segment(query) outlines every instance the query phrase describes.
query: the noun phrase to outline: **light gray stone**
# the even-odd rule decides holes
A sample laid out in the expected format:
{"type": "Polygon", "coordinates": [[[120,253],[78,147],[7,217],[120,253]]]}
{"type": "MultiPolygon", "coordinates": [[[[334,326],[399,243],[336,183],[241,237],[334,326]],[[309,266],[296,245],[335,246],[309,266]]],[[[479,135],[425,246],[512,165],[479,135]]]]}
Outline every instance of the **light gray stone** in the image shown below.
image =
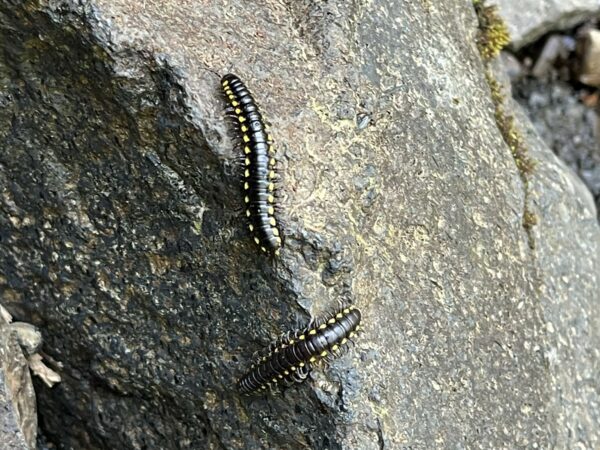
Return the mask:
{"type": "Polygon", "coordinates": [[[27,362],[20,349],[15,336],[4,322],[0,320],[0,450],[27,450],[34,449],[37,435],[37,416],[35,396],[27,362]]]}
{"type": "Polygon", "coordinates": [[[515,50],[533,42],[550,31],[565,30],[574,26],[584,21],[592,19],[600,14],[600,0],[490,0],[488,4],[496,4],[499,8],[500,14],[507,24],[512,40],[511,45],[515,50]]]}

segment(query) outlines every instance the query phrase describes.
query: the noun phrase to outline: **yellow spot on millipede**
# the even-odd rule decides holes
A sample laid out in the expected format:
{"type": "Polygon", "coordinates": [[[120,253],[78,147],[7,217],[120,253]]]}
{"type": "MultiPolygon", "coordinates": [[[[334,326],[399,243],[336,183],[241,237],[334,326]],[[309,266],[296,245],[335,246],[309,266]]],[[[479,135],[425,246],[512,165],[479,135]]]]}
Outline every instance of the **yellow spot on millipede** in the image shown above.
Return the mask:
{"type": "Polygon", "coordinates": [[[250,154],[251,152],[251,150],[249,146],[245,146],[244,149],[245,154],[250,154]]]}
{"type": "Polygon", "coordinates": [[[248,169],[246,169],[244,175],[247,179],[250,175],[250,173],[248,169]]]}
{"type": "Polygon", "coordinates": [[[249,139],[248,135],[244,134],[243,137],[243,141],[246,143],[250,142],[250,137],[249,139]]]}
{"type": "Polygon", "coordinates": [[[333,350],[335,352],[339,350],[339,346],[336,344],[332,346],[332,352],[333,350]]]}
{"type": "Polygon", "coordinates": [[[343,338],[341,342],[341,346],[342,345],[346,344],[348,340],[347,338],[343,338]]]}
{"type": "Polygon", "coordinates": [[[296,341],[292,339],[289,341],[289,345],[293,345],[295,342],[296,341]]]}
{"type": "Polygon", "coordinates": [[[355,336],[355,332],[350,332],[349,334],[349,338],[353,338],[355,336]]]}
{"type": "Polygon", "coordinates": [[[275,214],[274,213],[274,208],[273,206],[269,206],[268,210],[268,214],[271,215],[275,214]]]}
{"type": "Polygon", "coordinates": [[[337,315],[336,313],[336,318],[340,319],[343,318],[343,314],[342,313],[338,313],[337,315]]]}
{"type": "Polygon", "coordinates": [[[277,153],[276,152],[273,146],[269,146],[269,153],[273,154],[277,153]]]}
{"type": "Polygon", "coordinates": [[[348,313],[349,315],[350,311],[349,309],[345,309],[344,308],[343,313],[347,315],[348,313]]]}
{"type": "Polygon", "coordinates": [[[298,339],[302,341],[303,340],[305,340],[305,335],[300,335],[298,339]]]}
{"type": "Polygon", "coordinates": [[[240,104],[236,101],[232,101],[231,104],[234,108],[235,107],[239,105],[240,104]]]}
{"type": "Polygon", "coordinates": [[[315,335],[317,333],[316,329],[311,329],[313,330],[310,330],[308,334],[311,335],[315,335]]]}
{"type": "Polygon", "coordinates": [[[246,210],[246,214],[248,218],[249,216],[250,218],[251,214],[250,210],[246,210]]]}
{"type": "Polygon", "coordinates": [[[316,360],[316,356],[315,358],[314,356],[310,358],[309,361],[309,362],[314,363],[316,360]]]}
{"type": "Polygon", "coordinates": [[[277,176],[276,175],[275,171],[271,170],[269,173],[269,179],[273,179],[277,176]]]}
{"type": "Polygon", "coordinates": [[[272,382],[275,383],[277,383],[277,379],[275,378],[273,378],[272,382]]]}
{"type": "Polygon", "coordinates": [[[238,119],[240,123],[242,123],[246,121],[246,120],[243,116],[239,116],[238,119]]]}
{"type": "Polygon", "coordinates": [[[227,97],[231,100],[234,100],[235,98],[235,96],[234,95],[230,95],[227,97]]]}
{"type": "Polygon", "coordinates": [[[264,247],[261,247],[261,250],[266,253],[267,251],[268,250],[264,247]]]}
{"type": "Polygon", "coordinates": [[[274,191],[274,183],[270,182],[272,183],[269,183],[268,188],[269,191],[272,192],[274,191]]]}
{"type": "Polygon", "coordinates": [[[260,244],[260,241],[258,237],[254,237],[254,240],[256,244],[260,244]]]}
{"type": "Polygon", "coordinates": [[[290,371],[285,370],[284,373],[287,377],[290,373],[288,372],[290,371]]]}
{"type": "Polygon", "coordinates": [[[248,226],[250,231],[252,232],[254,230],[254,226],[252,224],[248,224],[250,225],[248,226]]]}
{"type": "Polygon", "coordinates": [[[242,112],[242,110],[238,108],[236,108],[235,111],[236,114],[240,115],[242,112]]]}
{"type": "Polygon", "coordinates": [[[243,125],[241,127],[241,131],[244,132],[248,131],[248,130],[247,126],[243,125]]]}
{"type": "Polygon", "coordinates": [[[246,182],[244,184],[244,189],[247,190],[249,189],[249,184],[250,183],[246,182]]]}
{"type": "MultiPolygon", "coordinates": [[[[282,239],[280,237],[276,237],[277,244],[280,246],[282,245],[282,239]]],[[[278,250],[277,249],[276,254],[280,254],[278,252],[280,251],[278,250]]]]}
{"type": "Polygon", "coordinates": [[[273,203],[274,201],[274,197],[273,195],[269,195],[267,199],[269,203],[273,203]]]}
{"type": "Polygon", "coordinates": [[[245,158],[245,165],[248,165],[246,166],[250,165],[251,162],[249,158],[245,158]]]}
{"type": "Polygon", "coordinates": [[[327,326],[327,324],[323,323],[325,324],[321,324],[319,327],[320,330],[321,328],[321,330],[326,328],[327,326]]]}
{"type": "Polygon", "coordinates": [[[245,196],[244,201],[246,202],[244,203],[249,203],[250,201],[249,196],[245,196]]]}
{"type": "Polygon", "coordinates": [[[304,362],[300,362],[299,365],[299,367],[304,367],[305,365],[305,363],[304,362]]]}
{"type": "Polygon", "coordinates": [[[327,351],[323,351],[320,355],[322,357],[324,357],[328,355],[328,352],[327,351]]]}
{"type": "Polygon", "coordinates": [[[271,167],[275,165],[276,163],[276,162],[275,158],[271,158],[269,162],[269,164],[271,167]]]}
{"type": "Polygon", "coordinates": [[[294,366],[291,366],[290,369],[290,371],[294,372],[295,371],[298,369],[294,366]]]}
{"type": "Polygon", "coordinates": [[[224,87],[228,85],[229,83],[229,81],[228,80],[224,80],[222,83],[223,88],[224,87]]]}
{"type": "Polygon", "coordinates": [[[275,218],[271,217],[269,220],[270,225],[273,227],[275,227],[276,226],[276,222],[275,218]]]}
{"type": "Polygon", "coordinates": [[[328,323],[330,324],[334,324],[336,322],[335,318],[330,318],[332,319],[329,319],[328,323]]]}

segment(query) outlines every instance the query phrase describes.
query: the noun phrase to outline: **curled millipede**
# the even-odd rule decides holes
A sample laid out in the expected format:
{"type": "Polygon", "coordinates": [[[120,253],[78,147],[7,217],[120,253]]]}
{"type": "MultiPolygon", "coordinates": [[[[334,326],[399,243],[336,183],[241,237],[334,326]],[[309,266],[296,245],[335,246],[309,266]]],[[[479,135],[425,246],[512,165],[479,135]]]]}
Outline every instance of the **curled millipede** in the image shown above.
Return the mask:
{"type": "Polygon", "coordinates": [[[259,356],[250,369],[238,382],[238,388],[241,394],[247,395],[265,391],[279,384],[287,385],[305,380],[313,368],[320,363],[329,361],[340,353],[344,347],[356,334],[360,327],[361,313],[355,306],[348,306],[328,316],[314,322],[305,329],[289,333],[271,344],[265,354],[259,356]]]}
{"type": "Polygon", "coordinates": [[[263,118],[255,101],[247,88],[237,76],[232,74],[227,74],[222,78],[221,83],[229,106],[226,110],[227,114],[234,119],[237,133],[240,138],[240,146],[243,150],[243,175],[242,179],[245,208],[245,214],[248,220],[248,226],[255,242],[263,252],[278,255],[283,241],[275,214],[276,207],[275,202],[277,195],[276,180],[278,176],[276,169],[275,151],[272,139],[268,133],[263,118]]]}

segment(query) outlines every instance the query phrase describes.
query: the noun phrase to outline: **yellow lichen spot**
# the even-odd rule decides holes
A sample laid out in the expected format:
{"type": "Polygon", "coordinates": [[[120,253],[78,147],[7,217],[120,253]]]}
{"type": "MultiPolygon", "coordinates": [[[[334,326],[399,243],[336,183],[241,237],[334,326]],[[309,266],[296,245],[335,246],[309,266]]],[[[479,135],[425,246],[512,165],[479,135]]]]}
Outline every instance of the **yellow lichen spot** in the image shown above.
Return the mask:
{"type": "Polygon", "coordinates": [[[332,319],[329,319],[328,323],[330,324],[334,324],[336,322],[335,318],[330,318],[332,319]]]}
{"type": "Polygon", "coordinates": [[[254,237],[254,240],[256,244],[260,245],[260,241],[258,237],[254,237]]]}
{"type": "Polygon", "coordinates": [[[335,352],[339,350],[339,346],[336,344],[332,346],[332,352],[333,350],[335,352]]]}
{"type": "Polygon", "coordinates": [[[320,355],[321,357],[325,357],[329,354],[328,353],[327,351],[323,351],[320,355]]]}
{"type": "Polygon", "coordinates": [[[273,195],[269,195],[267,199],[269,203],[274,203],[274,197],[273,195]]]}
{"type": "Polygon", "coordinates": [[[275,227],[276,226],[276,222],[275,218],[271,217],[269,220],[270,225],[273,227],[275,227]]]}
{"type": "Polygon", "coordinates": [[[251,152],[251,150],[249,146],[245,146],[244,149],[245,154],[250,154],[251,152]]]}
{"type": "Polygon", "coordinates": [[[321,324],[319,327],[319,329],[323,330],[323,329],[327,328],[327,324],[323,323],[325,324],[321,324]]]}
{"type": "Polygon", "coordinates": [[[246,143],[250,142],[250,137],[249,139],[248,135],[244,134],[243,137],[243,141],[246,143]]]}
{"type": "Polygon", "coordinates": [[[246,216],[249,217],[251,216],[251,212],[250,210],[246,210],[246,216]]]}
{"type": "Polygon", "coordinates": [[[305,340],[305,335],[303,335],[305,334],[301,335],[297,338],[302,341],[303,340],[305,340]]]}
{"type": "Polygon", "coordinates": [[[268,209],[268,213],[269,215],[273,215],[274,213],[274,208],[273,206],[269,206],[268,209]]]}
{"type": "Polygon", "coordinates": [[[313,330],[310,330],[308,334],[311,335],[315,335],[317,332],[317,330],[315,329],[311,329],[313,330]]]}

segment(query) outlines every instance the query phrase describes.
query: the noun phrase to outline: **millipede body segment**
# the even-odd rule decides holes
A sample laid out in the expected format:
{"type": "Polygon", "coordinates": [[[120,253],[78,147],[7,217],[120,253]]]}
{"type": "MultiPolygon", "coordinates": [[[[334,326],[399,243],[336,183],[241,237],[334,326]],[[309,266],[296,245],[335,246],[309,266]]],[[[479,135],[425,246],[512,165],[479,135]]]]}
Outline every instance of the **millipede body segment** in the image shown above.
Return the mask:
{"type": "Polygon", "coordinates": [[[245,208],[245,214],[248,220],[248,226],[254,240],[259,246],[263,252],[277,255],[282,244],[282,238],[275,215],[276,183],[277,178],[275,152],[271,136],[268,133],[263,118],[253,97],[243,83],[236,75],[228,74],[221,79],[222,86],[229,106],[227,112],[234,120],[241,141],[240,145],[243,152],[243,175],[242,179],[245,208]]]}
{"type": "Polygon", "coordinates": [[[361,315],[360,311],[354,306],[349,306],[329,316],[315,322],[305,329],[288,334],[271,344],[268,350],[255,361],[248,373],[239,380],[238,384],[239,392],[246,395],[264,391],[279,384],[287,384],[304,381],[314,366],[322,362],[327,362],[338,354],[342,349],[358,332],[361,315]]]}

